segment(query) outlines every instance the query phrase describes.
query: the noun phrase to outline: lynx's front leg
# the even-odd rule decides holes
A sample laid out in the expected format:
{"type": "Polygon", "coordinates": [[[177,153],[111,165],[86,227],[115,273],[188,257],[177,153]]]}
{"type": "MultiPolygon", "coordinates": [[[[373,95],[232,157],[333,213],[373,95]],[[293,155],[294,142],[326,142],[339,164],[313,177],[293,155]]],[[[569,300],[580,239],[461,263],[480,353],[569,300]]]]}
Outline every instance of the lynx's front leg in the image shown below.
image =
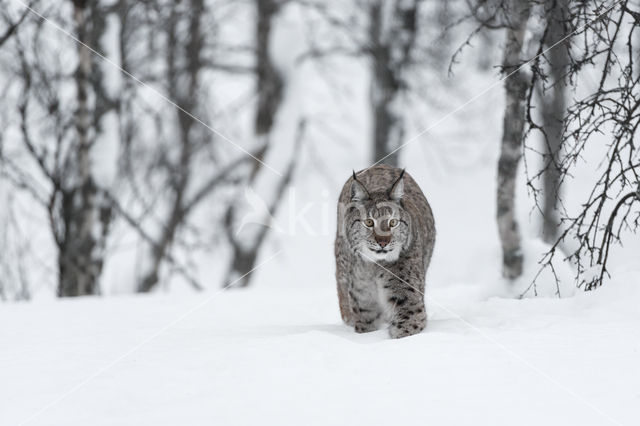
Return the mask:
{"type": "Polygon", "coordinates": [[[349,294],[354,322],[354,328],[357,333],[365,333],[377,330],[382,316],[376,287],[370,283],[355,282],[350,289],[349,294]]]}
{"type": "Polygon", "coordinates": [[[391,338],[400,338],[405,337],[419,333],[426,328],[426,312],[423,293],[419,290],[420,286],[394,279],[389,285],[387,302],[391,305],[392,315],[389,330],[391,338]]]}

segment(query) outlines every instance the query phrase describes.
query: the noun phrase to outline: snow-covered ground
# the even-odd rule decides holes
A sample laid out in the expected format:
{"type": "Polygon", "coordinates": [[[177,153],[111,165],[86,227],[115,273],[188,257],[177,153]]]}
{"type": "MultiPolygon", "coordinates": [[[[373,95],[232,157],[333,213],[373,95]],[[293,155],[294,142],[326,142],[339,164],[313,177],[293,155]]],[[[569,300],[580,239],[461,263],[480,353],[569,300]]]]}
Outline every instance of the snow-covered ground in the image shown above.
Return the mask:
{"type": "Polygon", "coordinates": [[[598,291],[564,299],[484,299],[459,285],[429,293],[429,324],[425,333],[400,340],[389,340],[384,330],[360,336],[340,322],[334,287],[276,286],[256,281],[256,289],[208,293],[190,296],[136,296],[6,305],[0,311],[0,364],[0,424],[67,425],[241,425],[268,424],[288,425],[419,424],[450,425],[637,425],[640,420],[640,309],[640,288],[633,279],[637,271],[598,291]]]}

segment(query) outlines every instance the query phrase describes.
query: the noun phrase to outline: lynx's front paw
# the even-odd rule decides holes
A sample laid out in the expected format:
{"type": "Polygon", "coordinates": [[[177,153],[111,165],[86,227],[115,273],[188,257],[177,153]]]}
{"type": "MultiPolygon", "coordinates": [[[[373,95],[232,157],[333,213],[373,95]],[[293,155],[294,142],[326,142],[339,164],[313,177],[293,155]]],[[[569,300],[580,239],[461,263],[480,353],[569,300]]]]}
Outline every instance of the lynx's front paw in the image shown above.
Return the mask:
{"type": "Polygon", "coordinates": [[[369,323],[361,321],[357,321],[354,328],[356,333],[365,333],[372,332],[377,330],[377,326],[373,323],[369,323]]]}
{"type": "Polygon", "coordinates": [[[410,336],[419,333],[425,329],[426,325],[426,318],[414,321],[395,322],[390,325],[389,330],[390,337],[395,339],[410,336]]]}

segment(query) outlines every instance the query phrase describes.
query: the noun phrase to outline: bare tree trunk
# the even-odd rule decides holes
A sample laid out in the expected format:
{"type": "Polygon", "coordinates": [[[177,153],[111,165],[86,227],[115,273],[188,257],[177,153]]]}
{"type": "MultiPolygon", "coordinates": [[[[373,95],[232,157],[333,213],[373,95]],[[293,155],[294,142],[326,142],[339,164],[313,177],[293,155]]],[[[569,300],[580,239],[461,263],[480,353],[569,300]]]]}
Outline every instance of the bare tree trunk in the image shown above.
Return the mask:
{"type": "Polygon", "coordinates": [[[76,25],[78,38],[82,43],[78,43],[78,65],[75,76],[77,105],[76,120],[76,141],[75,158],[72,157],[68,172],[67,181],[61,190],[61,213],[64,232],[57,240],[59,247],[59,277],[58,296],[64,297],[99,294],[99,278],[102,272],[106,236],[111,217],[110,209],[95,183],[91,173],[91,165],[90,152],[92,144],[90,134],[92,125],[91,108],[89,104],[89,93],[91,89],[92,61],[91,52],[86,45],[91,44],[90,35],[89,10],[86,0],[74,0],[74,20],[76,25]]]}
{"type": "MultiPolygon", "coordinates": [[[[278,0],[254,0],[257,9],[256,44],[256,73],[258,97],[254,128],[256,139],[261,142],[263,149],[259,157],[264,159],[270,151],[281,155],[288,154],[292,157],[283,176],[276,176],[256,162],[248,178],[248,187],[258,186],[261,180],[275,180],[274,184],[275,190],[267,194],[260,194],[267,207],[270,217],[275,213],[284,193],[284,190],[291,180],[297,153],[274,147],[270,136],[274,126],[276,116],[283,102],[285,83],[282,76],[273,62],[269,49],[273,28],[273,23],[281,5],[278,0]]],[[[252,276],[249,272],[255,267],[259,252],[268,234],[269,217],[265,217],[260,229],[245,235],[236,235],[236,225],[244,211],[242,202],[231,204],[226,214],[225,225],[227,236],[232,248],[232,255],[224,281],[224,286],[244,287],[249,285],[252,276]]]]}
{"type": "MultiPolygon", "coordinates": [[[[274,191],[269,194],[269,198],[265,200],[267,207],[267,213],[260,222],[260,229],[250,234],[249,238],[241,236],[235,233],[239,210],[238,205],[233,205],[227,212],[225,223],[225,229],[233,250],[231,262],[224,281],[224,286],[244,287],[248,286],[252,277],[250,273],[255,267],[259,252],[270,230],[270,221],[276,213],[283,197],[285,189],[289,186],[293,178],[297,160],[306,129],[306,121],[301,118],[298,125],[293,147],[287,147],[286,151],[290,156],[283,176],[275,178],[268,170],[269,178],[276,179],[276,186],[274,191]]],[[[276,152],[283,152],[286,150],[279,150],[276,152]]],[[[266,170],[263,166],[262,171],[266,170]]]]}
{"type": "Polygon", "coordinates": [[[419,0],[408,1],[391,0],[387,1],[375,1],[370,6],[369,37],[371,49],[372,77],[370,96],[373,113],[373,162],[380,162],[398,167],[398,149],[403,143],[405,132],[405,126],[402,114],[402,94],[406,84],[405,79],[406,67],[411,64],[411,52],[415,42],[417,26],[419,0]]]}
{"type": "MultiPolygon", "coordinates": [[[[191,163],[195,146],[197,142],[192,130],[196,123],[192,118],[181,110],[177,110],[180,151],[178,163],[173,171],[174,176],[170,184],[171,188],[172,199],[169,212],[158,241],[151,249],[151,264],[141,281],[138,288],[138,292],[149,292],[159,283],[159,272],[162,261],[166,256],[187,213],[185,209],[185,195],[191,179],[191,163]]],[[[202,66],[202,56],[203,41],[201,29],[201,19],[205,8],[203,0],[191,0],[189,6],[189,39],[184,48],[183,56],[187,62],[186,73],[182,74],[177,68],[179,64],[179,51],[180,43],[177,32],[179,13],[175,8],[179,6],[179,1],[174,6],[167,27],[168,38],[167,55],[167,76],[170,97],[178,102],[181,107],[190,112],[194,112],[197,107],[199,77],[202,66]],[[188,78],[184,89],[184,77],[188,78]]]]}
{"type": "Polygon", "coordinates": [[[510,25],[507,29],[506,44],[505,43],[502,71],[506,75],[516,72],[505,80],[506,108],[503,123],[503,134],[501,144],[501,150],[498,167],[497,212],[497,221],[503,253],[503,276],[510,279],[518,278],[522,273],[523,257],[521,246],[521,238],[516,215],[515,194],[516,177],[519,163],[522,155],[525,120],[525,105],[529,82],[525,73],[521,70],[516,71],[521,64],[521,55],[526,24],[528,17],[529,9],[523,10],[514,0],[510,25]]]}
{"type": "MultiPolygon", "coordinates": [[[[284,82],[282,77],[272,61],[269,49],[272,31],[273,21],[279,10],[281,3],[277,0],[256,0],[257,14],[256,41],[256,67],[258,91],[258,103],[254,127],[256,135],[259,139],[268,136],[272,129],[275,118],[283,99],[284,82]]],[[[257,163],[256,167],[261,166],[257,163]]]]}
{"type": "MultiPolygon", "coordinates": [[[[543,183],[544,187],[543,222],[543,240],[551,245],[557,241],[559,223],[557,205],[560,194],[560,180],[561,172],[559,168],[564,126],[564,118],[566,111],[566,85],[564,80],[569,62],[568,48],[566,44],[561,44],[552,49],[547,53],[550,64],[550,74],[551,80],[550,95],[542,97],[543,107],[542,115],[546,137],[545,150],[545,157],[548,158],[548,163],[544,165],[543,183]]],[[[546,44],[549,48],[564,38],[563,11],[565,6],[562,1],[558,0],[553,3],[552,9],[547,11],[548,33],[546,44]]]]}

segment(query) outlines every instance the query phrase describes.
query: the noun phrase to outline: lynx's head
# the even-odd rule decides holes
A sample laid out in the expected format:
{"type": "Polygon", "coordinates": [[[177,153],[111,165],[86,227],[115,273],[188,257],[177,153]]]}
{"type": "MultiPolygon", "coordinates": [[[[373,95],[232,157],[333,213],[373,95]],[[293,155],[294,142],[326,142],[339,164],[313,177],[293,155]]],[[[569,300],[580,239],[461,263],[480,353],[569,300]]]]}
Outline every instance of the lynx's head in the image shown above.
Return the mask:
{"type": "Polygon", "coordinates": [[[403,250],[410,245],[410,216],[403,206],[404,188],[404,170],[395,182],[388,188],[382,191],[370,193],[354,174],[350,189],[350,202],[345,212],[345,235],[352,250],[359,253],[363,259],[370,261],[395,262],[403,250]]]}

